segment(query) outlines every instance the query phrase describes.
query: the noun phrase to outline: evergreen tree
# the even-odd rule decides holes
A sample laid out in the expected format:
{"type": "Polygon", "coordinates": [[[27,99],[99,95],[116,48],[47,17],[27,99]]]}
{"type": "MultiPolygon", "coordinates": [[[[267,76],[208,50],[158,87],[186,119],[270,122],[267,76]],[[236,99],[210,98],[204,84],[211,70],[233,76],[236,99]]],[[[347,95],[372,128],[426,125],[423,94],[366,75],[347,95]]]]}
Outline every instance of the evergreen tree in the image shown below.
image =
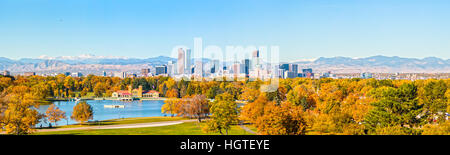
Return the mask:
{"type": "Polygon", "coordinates": [[[373,108],[366,117],[367,128],[373,132],[375,129],[388,127],[399,126],[406,131],[412,134],[412,128],[420,125],[423,120],[420,115],[422,111],[423,106],[418,104],[417,89],[416,85],[410,84],[402,84],[399,88],[387,87],[383,87],[376,89],[372,92],[374,98],[378,99],[378,101],[372,103],[373,108]]]}

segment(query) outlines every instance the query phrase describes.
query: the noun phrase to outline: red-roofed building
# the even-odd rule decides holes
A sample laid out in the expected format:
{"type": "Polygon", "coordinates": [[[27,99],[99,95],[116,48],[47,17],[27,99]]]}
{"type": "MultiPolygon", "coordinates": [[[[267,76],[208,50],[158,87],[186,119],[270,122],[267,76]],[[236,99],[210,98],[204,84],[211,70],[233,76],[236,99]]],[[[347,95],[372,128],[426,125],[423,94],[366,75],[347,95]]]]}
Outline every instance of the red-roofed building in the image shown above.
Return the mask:
{"type": "Polygon", "coordinates": [[[130,85],[128,88],[128,90],[120,90],[113,93],[112,92],[112,97],[121,98],[130,98],[134,97],[143,98],[158,98],[159,96],[159,92],[154,90],[144,91],[143,92],[142,86],[139,86],[139,89],[132,89],[130,85]]]}

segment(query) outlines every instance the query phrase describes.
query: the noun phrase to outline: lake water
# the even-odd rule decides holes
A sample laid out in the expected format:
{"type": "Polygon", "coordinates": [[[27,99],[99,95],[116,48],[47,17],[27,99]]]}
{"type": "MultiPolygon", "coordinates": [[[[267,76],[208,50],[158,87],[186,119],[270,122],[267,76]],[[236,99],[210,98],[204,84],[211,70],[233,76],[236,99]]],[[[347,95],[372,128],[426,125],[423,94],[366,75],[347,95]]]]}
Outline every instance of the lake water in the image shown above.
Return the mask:
{"type": "MultiPolygon", "coordinates": [[[[166,116],[166,114],[161,113],[161,108],[164,103],[162,100],[146,100],[140,101],[126,102],[107,100],[89,100],[86,102],[93,107],[94,115],[92,121],[98,121],[103,120],[123,118],[140,117],[166,116]],[[104,105],[124,105],[124,108],[105,108],[104,105]]],[[[53,103],[61,110],[66,112],[66,116],[69,120],[62,120],[57,122],[58,125],[76,124],[77,122],[69,118],[72,114],[73,108],[77,103],[73,101],[57,101],[53,103]]],[[[50,105],[41,105],[38,109],[39,112],[45,114],[45,112],[50,105]]],[[[44,127],[48,126],[48,122],[46,123],[42,123],[43,128],[44,127]]],[[[41,124],[36,125],[39,127],[41,124]]]]}

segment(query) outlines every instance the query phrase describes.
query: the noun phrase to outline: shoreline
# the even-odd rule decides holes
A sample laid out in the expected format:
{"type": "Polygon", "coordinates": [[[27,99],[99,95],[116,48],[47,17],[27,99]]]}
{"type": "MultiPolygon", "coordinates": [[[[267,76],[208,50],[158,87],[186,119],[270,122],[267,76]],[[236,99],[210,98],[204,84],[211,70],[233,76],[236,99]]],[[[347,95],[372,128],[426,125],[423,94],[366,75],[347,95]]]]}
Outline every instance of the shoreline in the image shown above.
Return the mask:
{"type": "MultiPolygon", "coordinates": [[[[94,100],[107,100],[116,101],[119,99],[115,98],[106,97],[104,98],[84,98],[80,99],[81,101],[94,100]]],[[[47,102],[51,102],[49,104],[52,102],[59,101],[73,101],[73,98],[61,98],[57,99],[47,99],[43,101],[47,102]]],[[[158,98],[137,98],[135,99],[136,101],[141,100],[145,100],[143,101],[150,100],[161,100],[163,101],[168,99],[165,97],[160,97],[158,98]]]]}

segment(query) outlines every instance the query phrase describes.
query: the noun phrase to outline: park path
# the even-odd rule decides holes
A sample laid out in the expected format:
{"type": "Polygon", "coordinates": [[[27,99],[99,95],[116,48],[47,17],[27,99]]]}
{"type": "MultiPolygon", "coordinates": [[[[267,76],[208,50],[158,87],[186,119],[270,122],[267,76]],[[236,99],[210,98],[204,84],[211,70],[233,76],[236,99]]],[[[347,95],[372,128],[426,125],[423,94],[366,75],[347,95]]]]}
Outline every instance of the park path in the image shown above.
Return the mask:
{"type": "Polygon", "coordinates": [[[255,132],[247,127],[241,124],[239,126],[243,129],[248,132],[256,135],[256,132],[255,132]]]}
{"type": "Polygon", "coordinates": [[[151,127],[166,126],[180,124],[185,122],[189,122],[198,121],[195,119],[190,119],[192,120],[188,120],[170,121],[157,122],[143,123],[130,124],[110,125],[106,125],[94,126],[82,127],[66,128],[46,129],[41,129],[35,130],[38,132],[44,132],[63,131],[79,130],[98,129],[115,129],[130,128],[134,128],[151,127]]]}

